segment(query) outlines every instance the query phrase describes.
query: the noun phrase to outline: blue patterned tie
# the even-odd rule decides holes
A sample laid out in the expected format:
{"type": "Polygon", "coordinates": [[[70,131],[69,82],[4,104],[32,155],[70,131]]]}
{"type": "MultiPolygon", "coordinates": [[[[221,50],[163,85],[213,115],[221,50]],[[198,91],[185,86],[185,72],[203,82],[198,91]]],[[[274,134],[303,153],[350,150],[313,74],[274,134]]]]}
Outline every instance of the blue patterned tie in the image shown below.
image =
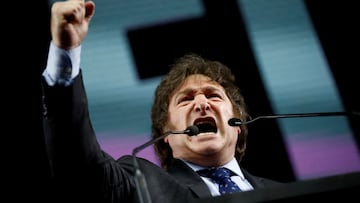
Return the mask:
{"type": "Polygon", "coordinates": [[[238,192],[242,190],[230,179],[231,172],[229,169],[225,168],[209,168],[211,169],[207,169],[199,170],[197,173],[201,176],[210,178],[216,182],[219,186],[219,190],[220,194],[238,192]]]}

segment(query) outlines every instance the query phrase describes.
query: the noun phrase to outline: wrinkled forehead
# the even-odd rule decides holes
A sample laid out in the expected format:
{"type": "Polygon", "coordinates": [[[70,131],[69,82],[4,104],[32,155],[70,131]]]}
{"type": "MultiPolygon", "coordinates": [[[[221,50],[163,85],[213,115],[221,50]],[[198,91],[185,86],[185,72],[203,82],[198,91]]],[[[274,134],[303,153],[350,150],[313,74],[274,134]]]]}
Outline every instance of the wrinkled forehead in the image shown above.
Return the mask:
{"type": "Polygon", "coordinates": [[[176,94],[180,92],[193,90],[193,91],[205,89],[216,89],[221,91],[225,91],[223,87],[218,83],[207,76],[199,74],[195,74],[187,77],[174,91],[172,95],[176,94]]]}

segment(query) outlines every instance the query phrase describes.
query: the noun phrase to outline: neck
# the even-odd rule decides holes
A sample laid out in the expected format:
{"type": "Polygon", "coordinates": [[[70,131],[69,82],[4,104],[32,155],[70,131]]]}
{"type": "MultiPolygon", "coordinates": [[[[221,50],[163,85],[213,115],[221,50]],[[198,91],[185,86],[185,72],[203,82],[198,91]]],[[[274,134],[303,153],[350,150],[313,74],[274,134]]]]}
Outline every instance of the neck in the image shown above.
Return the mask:
{"type": "Polygon", "coordinates": [[[234,157],[235,156],[226,156],[228,157],[217,155],[206,155],[208,156],[204,156],[185,158],[178,158],[203,167],[217,167],[222,166],[226,164],[231,161],[234,157]]]}

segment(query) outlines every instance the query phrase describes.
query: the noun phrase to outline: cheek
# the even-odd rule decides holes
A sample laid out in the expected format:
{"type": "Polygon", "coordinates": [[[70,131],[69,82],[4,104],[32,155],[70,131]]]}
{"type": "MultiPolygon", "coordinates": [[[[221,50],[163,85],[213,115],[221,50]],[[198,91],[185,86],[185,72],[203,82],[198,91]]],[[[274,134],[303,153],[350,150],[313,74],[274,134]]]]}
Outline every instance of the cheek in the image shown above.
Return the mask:
{"type": "Polygon", "coordinates": [[[232,137],[229,139],[233,141],[230,142],[235,143],[236,143],[238,139],[239,135],[241,131],[240,127],[235,127],[237,128],[231,127],[231,129],[228,129],[228,132],[230,132],[229,136],[232,137]]]}
{"type": "Polygon", "coordinates": [[[178,108],[180,109],[173,108],[169,108],[168,112],[167,129],[168,130],[179,130],[188,128],[187,123],[190,111],[189,108],[183,107],[185,108],[178,108]]]}
{"type": "Polygon", "coordinates": [[[184,116],[180,116],[180,115],[184,115],[182,111],[181,113],[181,110],[173,108],[170,107],[168,110],[168,119],[169,129],[171,129],[175,127],[180,121],[184,120],[184,116]]]}
{"type": "Polygon", "coordinates": [[[229,119],[233,117],[234,117],[234,112],[232,106],[230,102],[226,102],[216,106],[216,108],[219,114],[221,114],[224,118],[225,119],[229,119]]]}
{"type": "Polygon", "coordinates": [[[179,135],[177,135],[173,134],[175,135],[170,135],[164,138],[165,143],[167,143],[171,146],[180,145],[178,144],[182,141],[179,139],[179,135]]]}

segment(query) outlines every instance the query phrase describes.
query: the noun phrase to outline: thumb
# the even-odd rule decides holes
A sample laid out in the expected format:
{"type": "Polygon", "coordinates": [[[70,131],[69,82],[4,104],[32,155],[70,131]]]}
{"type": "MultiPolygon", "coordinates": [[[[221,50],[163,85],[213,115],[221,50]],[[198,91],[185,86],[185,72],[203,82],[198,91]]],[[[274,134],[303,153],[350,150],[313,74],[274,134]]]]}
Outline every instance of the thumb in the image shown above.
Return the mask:
{"type": "Polygon", "coordinates": [[[85,19],[89,22],[95,13],[95,3],[92,1],[88,1],[86,2],[85,3],[85,19]]]}

